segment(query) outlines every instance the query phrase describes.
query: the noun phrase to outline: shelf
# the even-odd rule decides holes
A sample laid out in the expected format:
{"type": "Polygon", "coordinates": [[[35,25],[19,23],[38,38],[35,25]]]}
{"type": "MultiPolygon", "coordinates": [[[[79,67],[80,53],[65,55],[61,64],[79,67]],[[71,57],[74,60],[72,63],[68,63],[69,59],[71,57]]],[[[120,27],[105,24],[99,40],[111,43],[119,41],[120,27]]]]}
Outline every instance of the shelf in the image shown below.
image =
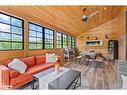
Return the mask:
{"type": "Polygon", "coordinates": [[[86,41],[85,44],[85,46],[102,46],[102,40],[89,40],[91,41],[86,41]]]}

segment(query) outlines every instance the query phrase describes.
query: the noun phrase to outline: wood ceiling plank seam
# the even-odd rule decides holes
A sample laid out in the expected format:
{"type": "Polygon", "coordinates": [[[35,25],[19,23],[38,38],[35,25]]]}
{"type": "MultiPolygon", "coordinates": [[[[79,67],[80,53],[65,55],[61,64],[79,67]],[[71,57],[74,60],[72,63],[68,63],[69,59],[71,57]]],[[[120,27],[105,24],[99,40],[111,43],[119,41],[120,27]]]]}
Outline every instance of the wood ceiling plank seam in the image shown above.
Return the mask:
{"type": "Polygon", "coordinates": [[[112,5],[109,11],[111,12],[107,15],[109,15],[109,19],[113,19],[113,15],[114,9],[113,11],[114,7],[112,5]]]}
{"type": "MultiPolygon", "coordinates": [[[[54,14],[53,15],[49,17],[52,17],[56,19],[58,19],[59,18],[60,19],[58,16],[56,12],[58,11],[53,12],[55,11],[53,10],[52,12],[51,10],[53,9],[49,9],[49,7],[43,7],[44,10],[43,11],[41,7],[34,7],[36,8],[40,9],[38,10],[42,12],[45,10],[46,11],[50,11],[50,13],[54,14]]],[[[44,13],[48,15],[50,15],[46,13],[46,12],[44,13]]],[[[52,7],[50,7],[50,8],[51,8],[52,7]]]]}
{"type": "Polygon", "coordinates": [[[103,22],[103,18],[106,19],[105,24],[108,21],[113,19],[117,17],[118,16],[119,12],[116,12],[123,8],[120,7],[122,6],[106,6],[107,8],[107,12],[103,14],[102,13],[102,18],[100,14],[97,14],[96,17],[89,18],[91,19],[86,23],[85,23],[78,21],[69,21],[70,18],[77,19],[79,16],[79,19],[81,19],[80,16],[82,16],[82,9],[85,7],[87,8],[86,14],[87,12],[88,15],[94,12],[90,9],[93,9],[98,8],[100,10],[102,6],[39,6],[40,7],[39,8],[43,9],[42,11],[41,9],[41,13],[36,10],[32,8],[34,7],[38,7],[38,6],[7,6],[2,8],[8,9],[7,8],[7,7],[9,8],[13,9],[14,8],[18,8],[14,10],[16,11],[19,10],[23,10],[24,15],[23,16],[27,13],[29,14],[29,18],[31,16],[33,16],[38,19],[42,19],[40,20],[46,22],[44,23],[49,23],[49,26],[54,26],[55,24],[55,27],[59,27],[64,30],[76,35],[77,34],[79,34],[83,32],[86,32],[91,29],[97,27],[97,26],[102,24],[101,19],[103,22]],[[56,11],[61,8],[62,12],[60,11],[60,13],[64,16],[60,17],[63,19],[58,19],[59,13],[59,12],[55,12],[57,13],[55,14],[53,14],[55,10],[56,11]],[[44,18],[41,16],[45,15],[44,18]],[[45,9],[46,7],[46,10],[44,10],[45,9]],[[117,13],[118,13],[118,14],[114,14],[117,13]],[[55,23],[50,23],[53,22],[55,23]],[[43,15],[42,13],[43,11],[43,15]],[[48,18],[48,22],[47,20],[48,18]],[[29,12],[26,12],[27,11],[29,12]]]}
{"type": "Polygon", "coordinates": [[[119,13],[120,13],[122,8],[118,6],[117,5],[117,9],[114,8],[114,12],[113,17],[114,18],[118,17],[119,13]]]}
{"type": "Polygon", "coordinates": [[[112,12],[113,6],[109,6],[109,10],[107,10],[107,18],[106,22],[109,22],[107,21],[112,20],[112,12]]]}
{"type": "Polygon", "coordinates": [[[96,17],[96,19],[97,21],[96,20],[97,26],[102,22],[102,18],[101,7],[96,7],[97,11],[99,12],[96,17]]]}
{"type": "MultiPolygon", "coordinates": [[[[69,25],[65,26],[64,21],[62,21],[64,27],[67,28],[69,28],[67,26],[69,25]]],[[[57,20],[60,24],[62,22],[58,20],[57,20]]],[[[76,28],[76,30],[77,30],[77,29],[76,28]]],[[[72,30],[71,29],[71,31],[72,31],[72,30]]]]}
{"type": "MultiPolygon", "coordinates": [[[[94,17],[92,17],[88,20],[91,24],[90,25],[91,27],[89,28],[93,28],[94,21],[94,17]]],[[[89,14],[90,16],[93,12],[93,8],[90,8],[90,14],[89,14]]]]}
{"type": "MultiPolygon", "coordinates": [[[[58,20],[56,20],[59,24],[60,25],[61,23],[63,28],[64,27],[67,29],[69,29],[68,31],[73,31],[71,30],[70,29],[66,26],[65,26],[64,22],[62,23],[58,20]]],[[[59,25],[57,24],[54,26],[59,25]]],[[[52,17],[52,16],[51,15],[51,17],[52,17]]]]}
{"type": "MultiPolygon", "coordinates": [[[[93,25],[94,24],[93,26],[97,26],[98,22],[98,14],[100,13],[97,13],[94,17],[93,23],[94,21],[93,25]]],[[[95,6],[95,8],[93,12],[99,11],[97,9],[97,6],[95,6]]]]}
{"type": "MultiPolygon", "coordinates": [[[[69,30],[65,30],[69,28],[63,28],[63,30],[67,31],[71,31],[69,30]]],[[[39,17],[34,17],[40,19],[42,18],[39,17]]],[[[47,23],[49,23],[49,22],[46,21],[44,20],[41,21],[45,21],[47,23]]],[[[53,27],[54,25],[50,23],[53,27]]],[[[26,14],[27,14],[27,13],[26,12],[26,14]]],[[[29,13],[29,15],[30,15],[30,14],[29,13]]],[[[33,15],[32,14],[32,16],[33,16],[33,15]]],[[[60,26],[60,28],[61,28],[61,27],[60,26]]],[[[73,33],[72,32],[72,34],[73,34],[73,33]]],[[[75,35],[75,34],[74,33],[74,35],[75,35]]]]}
{"type": "MultiPolygon", "coordinates": [[[[76,28],[76,30],[81,30],[79,29],[80,27],[76,24],[78,23],[73,23],[76,21],[72,21],[69,17],[68,20],[69,18],[69,22],[72,22],[70,24],[74,25],[76,28]]],[[[67,15],[66,17],[68,17],[67,15]]],[[[72,10],[71,9],[71,11],[72,11],[72,10]]]]}

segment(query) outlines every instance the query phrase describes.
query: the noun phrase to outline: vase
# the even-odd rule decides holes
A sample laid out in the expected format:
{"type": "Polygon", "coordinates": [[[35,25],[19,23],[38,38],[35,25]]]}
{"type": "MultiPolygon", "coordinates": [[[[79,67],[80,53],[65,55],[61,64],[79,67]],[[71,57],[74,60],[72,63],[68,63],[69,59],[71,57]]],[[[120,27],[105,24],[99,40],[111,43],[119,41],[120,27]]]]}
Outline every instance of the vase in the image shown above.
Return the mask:
{"type": "Polygon", "coordinates": [[[55,64],[55,70],[56,74],[59,74],[60,72],[60,68],[59,64],[55,64]]]}

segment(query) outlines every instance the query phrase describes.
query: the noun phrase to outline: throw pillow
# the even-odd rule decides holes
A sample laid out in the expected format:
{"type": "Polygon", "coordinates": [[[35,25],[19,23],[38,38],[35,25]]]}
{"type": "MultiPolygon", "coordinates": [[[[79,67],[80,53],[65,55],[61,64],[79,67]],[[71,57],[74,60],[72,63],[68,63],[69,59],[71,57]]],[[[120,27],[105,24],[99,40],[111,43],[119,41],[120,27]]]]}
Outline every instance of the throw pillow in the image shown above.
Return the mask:
{"type": "Polygon", "coordinates": [[[57,55],[56,57],[55,53],[51,54],[46,53],[46,63],[55,62],[57,61],[57,55]]]}
{"type": "Polygon", "coordinates": [[[123,83],[122,81],[122,89],[127,89],[127,76],[121,75],[123,83]]]}
{"type": "Polygon", "coordinates": [[[33,56],[29,57],[19,59],[27,65],[27,67],[31,67],[35,65],[35,57],[33,56]]]}
{"type": "Polygon", "coordinates": [[[8,67],[17,71],[21,74],[23,74],[27,68],[27,65],[25,63],[18,59],[14,59],[13,61],[8,64],[8,67]]]}
{"type": "Polygon", "coordinates": [[[10,70],[10,77],[11,79],[14,78],[18,77],[20,74],[15,70],[10,70]]]}
{"type": "Polygon", "coordinates": [[[40,56],[35,56],[36,62],[36,64],[45,64],[46,60],[46,56],[44,55],[40,56]]]}

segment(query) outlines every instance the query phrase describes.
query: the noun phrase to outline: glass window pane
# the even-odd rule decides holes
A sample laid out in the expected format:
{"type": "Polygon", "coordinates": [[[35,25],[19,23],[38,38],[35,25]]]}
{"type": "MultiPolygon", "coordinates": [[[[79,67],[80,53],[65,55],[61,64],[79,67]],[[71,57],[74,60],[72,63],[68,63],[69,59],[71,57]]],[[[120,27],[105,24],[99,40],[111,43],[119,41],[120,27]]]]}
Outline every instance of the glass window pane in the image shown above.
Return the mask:
{"type": "Polygon", "coordinates": [[[32,24],[29,24],[29,29],[34,30],[36,30],[36,25],[32,24]]]}
{"type": "Polygon", "coordinates": [[[0,31],[6,32],[10,32],[10,25],[0,23],[0,31]]]}
{"type": "Polygon", "coordinates": [[[46,34],[45,33],[45,37],[46,39],[50,39],[50,36],[46,34]]]}
{"type": "Polygon", "coordinates": [[[12,49],[15,49],[13,50],[18,49],[22,49],[22,43],[12,43],[12,49]]]}
{"type": "Polygon", "coordinates": [[[22,36],[18,35],[14,35],[13,33],[12,37],[12,41],[17,41],[22,42],[22,36]]]}
{"type": "Polygon", "coordinates": [[[42,43],[42,39],[41,38],[37,38],[37,43],[42,43]]]}
{"type": "Polygon", "coordinates": [[[48,49],[49,47],[49,45],[45,45],[45,48],[48,49]]]}
{"type": "Polygon", "coordinates": [[[42,39],[42,33],[38,32],[37,33],[37,37],[41,37],[42,39]]]}
{"type": "Polygon", "coordinates": [[[53,45],[50,45],[50,49],[54,48],[53,47],[53,45]]]}
{"type": "Polygon", "coordinates": [[[61,41],[58,41],[58,44],[61,44],[61,41]]]}
{"type": "Polygon", "coordinates": [[[58,37],[58,40],[61,40],[61,37],[58,37]]]}
{"type": "Polygon", "coordinates": [[[11,39],[11,35],[7,33],[0,33],[0,40],[6,41],[10,41],[11,39]]]}
{"type": "Polygon", "coordinates": [[[50,31],[50,35],[53,35],[53,31],[51,29],[50,31]]]}
{"type": "Polygon", "coordinates": [[[63,43],[63,48],[65,48],[65,45],[63,43]]]}
{"type": "Polygon", "coordinates": [[[53,40],[50,40],[50,43],[53,44],[53,40]]]}
{"type": "Polygon", "coordinates": [[[11,48],[11,43],[9,42],[0,42],[0,50],[10,50],[11,48]]]}
{"type": "Polygon", "coordinates": [[[42,44],[37,44],[37,49],[42,49],[42,44]]]}
{"type": "Polygon", "coordinates": [[[12,33],[18,34],[22,34],[22,28],[17,27],[13,26],[12,27],[12,33]]]}
{"type": "Polygon", "coordinates": [[[10,24],[10,17],[3,14],[0,14],[0,22],[1,22],[5,23],[10,24]]]}
{"type": "Polygon", "coordinates": [[[45,28],[45,32],[46,34],[50,34],[50,30],[45,28]]]}
{"type": "Polygon", "coordinates": [[[38,26],[37,27],[37,31],[42,32],[42,27],[38,26]]]}
{"type": "Polygon", "coordinates": [[[49,43],[49,39],[45,39],[45,43],[49,43]]]}
{"type": "Polygon", "coordinates": [[[36,38],[32,37],[29,37],[29,42],[33,42],[36,43],[36,38]]]}
{"type": "Polygon", "coordinates": [[[29,49],[36,49],[36,44],[30,43],[29,44],[29,49]]]}
{"type": "Polygon", "coordinates": [[[15,18],[11,18],[11,24],[17,26],[22,27],[22,20],[21,20],[15,18]]]}
{"type": "Polygon", "coordinates": [[[57,36],[56,34],[57,38],[57,48],[62,48],[62,33],[57,32],[57,36]]]}
{"type": "Polygon", "coordinates": [[[33,36],[36,37],[36,31],[33,31],[29,30],[29,36],[33,36]]]}
{"type": "Polygon", "coordinates": [[[50,36],[50,39],[53,39],[53,36],[50,36]]]}

